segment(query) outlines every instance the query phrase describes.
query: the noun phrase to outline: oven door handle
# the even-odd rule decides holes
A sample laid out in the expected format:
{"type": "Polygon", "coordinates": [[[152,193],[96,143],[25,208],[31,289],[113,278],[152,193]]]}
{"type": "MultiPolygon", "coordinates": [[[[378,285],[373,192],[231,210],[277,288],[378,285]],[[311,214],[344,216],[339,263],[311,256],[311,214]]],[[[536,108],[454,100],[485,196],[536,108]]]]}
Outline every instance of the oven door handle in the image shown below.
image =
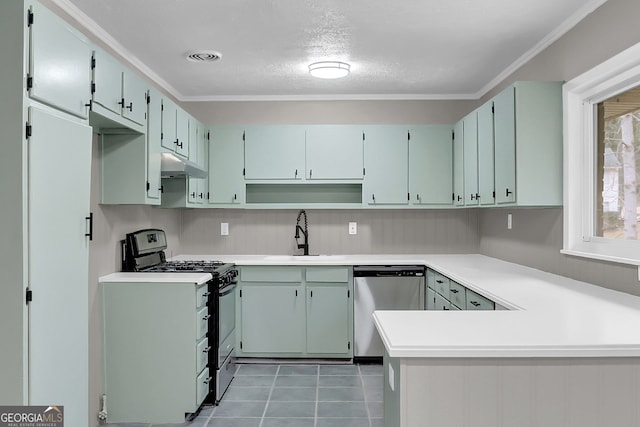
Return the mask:
{"type": "Polygon", "coordinates": [[[231,293],[237,286],[235,283],[231,285],[224,288],[224,292],[222,292],[218,295],[221,297],[225,296],[231,293]]]}

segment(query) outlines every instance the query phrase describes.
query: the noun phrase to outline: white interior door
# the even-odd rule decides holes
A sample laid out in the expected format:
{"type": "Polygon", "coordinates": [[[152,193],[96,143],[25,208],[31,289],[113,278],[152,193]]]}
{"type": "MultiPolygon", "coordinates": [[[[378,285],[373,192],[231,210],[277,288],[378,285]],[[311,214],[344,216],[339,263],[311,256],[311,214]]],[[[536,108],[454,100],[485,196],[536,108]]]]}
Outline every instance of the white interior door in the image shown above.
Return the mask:
{"type": "Polygon", "coordinates": [[[89,209],[92,128],[37,108],[29,108],[32,135],[27,143],[29,152],[29,284],[33,292],[33,300],[29,307],[29,403],[33,405],[64,405],[65,425],[74,426],[88,425],[88,244],[87,234],[89,209]]]}

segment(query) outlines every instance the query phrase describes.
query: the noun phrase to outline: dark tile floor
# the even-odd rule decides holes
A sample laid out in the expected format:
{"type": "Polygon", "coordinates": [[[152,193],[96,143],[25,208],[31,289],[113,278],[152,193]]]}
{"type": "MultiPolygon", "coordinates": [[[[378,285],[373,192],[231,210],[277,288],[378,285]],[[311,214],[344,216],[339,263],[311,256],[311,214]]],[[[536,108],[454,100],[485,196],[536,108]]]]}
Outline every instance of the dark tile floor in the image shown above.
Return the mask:
{"type": "MultiPolygon", "coordinates": [[[[241,364],[231,385],[217,407],[209,406],[203,408],[198,417],[189,423],[179,424],[193,427],[383,427],[382,365],[290,364],[241,364]]],[[[125,424],[117,427],[149,427],[145,424],[125,424]]],[[[109,427],[116,427],[113,423],[109,427]]]]}

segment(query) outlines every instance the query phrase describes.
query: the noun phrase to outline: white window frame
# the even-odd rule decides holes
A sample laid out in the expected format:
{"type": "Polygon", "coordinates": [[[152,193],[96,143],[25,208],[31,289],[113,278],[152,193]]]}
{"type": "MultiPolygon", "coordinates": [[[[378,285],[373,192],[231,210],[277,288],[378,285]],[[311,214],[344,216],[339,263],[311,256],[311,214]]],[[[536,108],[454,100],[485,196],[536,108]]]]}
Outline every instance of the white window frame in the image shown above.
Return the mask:
{"type": "Polygon", "coordinates": [[[639,43],[566,83],[563,87],[564,145],[564,232],[562,253],[577,256],[628,264],[640,265],[640,241],[617,239],[610,239],[594,236],[596,208],[595,204],[596,178],[596,104],[615,95],[640,85],[640,43],[639,43]]]}

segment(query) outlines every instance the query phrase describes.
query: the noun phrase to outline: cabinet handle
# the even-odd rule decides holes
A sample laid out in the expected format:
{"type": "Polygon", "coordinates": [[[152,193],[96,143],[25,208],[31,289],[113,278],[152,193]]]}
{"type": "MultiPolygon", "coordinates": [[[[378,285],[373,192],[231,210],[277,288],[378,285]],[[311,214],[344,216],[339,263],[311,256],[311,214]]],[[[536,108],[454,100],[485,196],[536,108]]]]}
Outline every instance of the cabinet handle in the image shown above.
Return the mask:
{"type": "Polygon", "coordinates": [[[176,139],[176,141],[174,143],[177,147],[182,148],[183,148],[183,143],[178,140],[180,139],[176,139]]]}
{"type": "Polygon", "coordinates": [[[311,289],[310,293],[310,297],[314,296],[313,295],[313,291],[311,289]]]}
{"type": "Polygon", "coordinates": [[[457,197],[457,201],[461,201],[461,197],[459,194],[457,197]]]}
{"type": "Polygon", "coordinates": [[[132,102],[130,102],[129,105],[124,107],[125,109],[129,109],[132,113],[132,102]]]}
{"type": "Polygon", "coordinates": [[[295,168],[294,177],[295,178],[297,178],[298,174],[298,170],[296,169],[295,168]]]}
{"type": "Polygon", "coordinates": [[[376,200],[375,199],[375,194],[372,194],[372,197],[374,204],[376,200]]]}
{"type": "Polygon", "coordinates": [[[209,382],[213,379],[212,377],[208,377],[207,379],[202,382],[205,384],[209,384],[209,382]]]}
{"type": "Polygon", "coordinates": [[[203,353],[207,353],[211,350],[211,346],[206,347],[208,348],[203,349],[203,353]]]}
{"type": "Polygon", "coordinates": [[[296,298],[298,296],[298,292],[296,288],[295,293],[296,298]]]}
{"type": "Polygon", "coordinates": [[[458,291],[457,289],[450,289],[450,292],[455,294],[459,292],[458,291]]]}
{"type": "Polygon", "coordinates": [[[125,101],[124,98],[121,98],[121,101],[117,103],[117,104],[121,106],[121,108],[125,108],[124,103],[125,105],[125,101]]]}
{"type": "Polygon", "coordinates": [[[420,195],[418,194],[416,194],[416,200],[419,201],[420,199],[420,195]]]}
{"type": "Polygon", "coordinates": [[[199,196],[200,199],[203,199],[203,193],[200,193],[199,196]]]}
{"type": "Polygon", "coordinates": [[[514,193],[507,188],[506,191],[506,197],[508,197],[512,194],[514,193]]]}
{"type": "Polygon", "coordinates": [[[476,307],[480,306],[481,304],[475,301],[470,301],[470,305],[471,304],[476,307]]]}
{"type": "Polygon", "coordinates": [[[89,237],[89,240],[92,241],[93,239],[93,214],[94,213],[90,212],[89,216],[84,218],[88,221],[89,228],[88,233],[85,233],[85,237],[89,237]]]}
{"type": "Polygon", "coordinates": [[[441,284],[444,282],[441,280],[436,280],[437,283],[441,284]]]}
{"type": "Polygon", "coordinates": [[[203,320],[208,320],[212,317],[210,316],[212,315],[208,314],[201,319],[203,320]]]}
{"type": "Polygon", "coordinates": [[[202,295],[202,297],[207,297],[212,293],[210,292],[204,292],[202,295]]]}
{"type": "Polygon", "coordinates": [[[309,178],[313,177],[312,176],[312,169],[310,169],[309,174],[309,178]]]}
{"type": "Polygon", "coordinates": [[[192,198],[195,198],[196,196],[195,192],[192,192],[191,195],[192,198]]]}
{"type": "Polygon", "coordinates": [[[234,200],[237,200],[237,194],[234,194],[234,200]]]}
{"type": "Polygon", "coordinates": [[[476,198],[476,196],[472,193],[470,196],[471,200],[475,200],[476,198]]]}
{"type": "Polygon", "coordinates": [[[480,196],[479,193],[476,193],[475,198],[476,196],[476,200],[479,200],[480,196]]]}

